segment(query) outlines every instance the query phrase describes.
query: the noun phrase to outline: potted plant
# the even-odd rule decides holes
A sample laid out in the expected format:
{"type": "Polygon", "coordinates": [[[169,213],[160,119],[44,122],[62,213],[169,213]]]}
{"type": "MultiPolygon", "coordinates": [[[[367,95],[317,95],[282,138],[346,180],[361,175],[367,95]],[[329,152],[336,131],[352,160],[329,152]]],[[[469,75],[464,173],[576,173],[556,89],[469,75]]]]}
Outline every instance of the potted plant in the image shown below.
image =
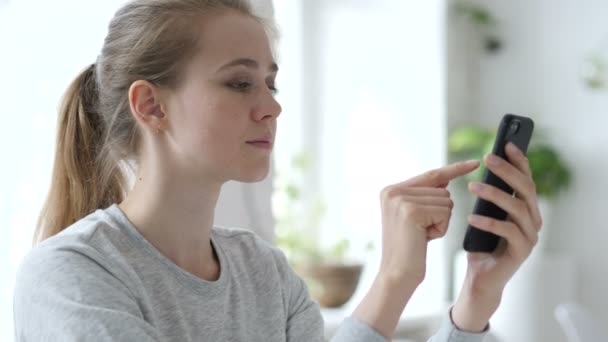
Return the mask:
{"type": "Polygon", "coordinates": [[[453,14],[467,19],[477,35],[481,38],[483,47],[487,53],[497,53],[502,48],[503,44],[501,38],[497,35],[498,27],[498,21],[490,11],[485,7],[470,1],[454,1],[451,6],[453,14]]]}
{"type": "Polygon", "coordinates": [[[338,307],[343,305],[351,298],[357,287],[362,270],[362,263],[348,259],[348,253],[350,246],[349,240],[344,237],[325,245],[321,244],[318,238],[318,230],[326,212],[326,207],[325,203],[320,195],[307,192],[306,181],[312,164],[310,154],[302,152],[292,158],[290,169],[285,172],[277,172],[274,182],[274,189],[272,201],[275,220],[276,233],[275,241],[278,247],[282,249],[293,268],[305,281],[313,298],[323,307],[338,307]]]}
{"type": "MultiPolygon", "coordinates": [[[[533,140],[530,145],[527,152],[533,179],[536,184],[540,210],[546,227],[551,214],[551,201],[558,197],[560,193],[569,187],[571,180],[571,170],[552,146],[544,142],[537,143],[533,140]]],[[[492,151],[496,132],[476,125],[466,125],[453,130],[448,139],[448,151],[451,159],[473,158],[480,159],[492,151]]],[[[471,181],[482,181],[484,167],[468,175],[467,179],[471,181]]],[[[541,236],[539,249],[546,249],[546,237],[541,236]]]]}

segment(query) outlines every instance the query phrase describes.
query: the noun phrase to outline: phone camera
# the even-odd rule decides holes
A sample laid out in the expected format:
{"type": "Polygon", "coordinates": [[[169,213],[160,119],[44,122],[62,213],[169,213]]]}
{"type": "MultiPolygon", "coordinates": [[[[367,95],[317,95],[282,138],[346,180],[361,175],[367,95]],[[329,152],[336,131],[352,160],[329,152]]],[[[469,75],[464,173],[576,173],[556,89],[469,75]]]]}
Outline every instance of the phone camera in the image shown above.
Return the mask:
{"type": "Polygon", "coordinates": [[[516,134],[518,131],[520,127],[520,122],[518,121],[512,121],[509,127],[509,134],[512,135],[516,134]]]}

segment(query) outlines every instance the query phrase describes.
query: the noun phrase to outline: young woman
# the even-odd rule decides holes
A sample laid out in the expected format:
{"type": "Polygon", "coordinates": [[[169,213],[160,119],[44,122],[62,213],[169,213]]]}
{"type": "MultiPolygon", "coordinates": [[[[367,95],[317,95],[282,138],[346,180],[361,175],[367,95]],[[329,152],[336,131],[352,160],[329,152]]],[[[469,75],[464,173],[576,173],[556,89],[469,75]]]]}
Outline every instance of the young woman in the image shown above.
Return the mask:
{"type": "MultiPolygon", "coordinates": [[[[282,253],[247,231],[212,227],[214,208],[222,185],[228,181],[257,182],[268,174],[280,106],[273,97],[277,70],[264,23],[253,14],[245,0],[134,0],[115,13],[98,61],[83,71],[67,90],[60,112],[56,156],[50,193],[41,215],[36,240],[40,243],[26,256],[18,275],[14,304],[16,341],[323,341],[323,324],[318,305],[311,300],[305,286],[289,267],[282,253]],[[128,178],[127,166],[134,171],[134,179],[128,178]]],[[[381,267],[370,291],[351,316],[344,321],[332,341],[383,341],[390,339],[408,300],[424,277],[427,242],[445,235],[453,205],[446,187],[451,180],[479,168],[479,161],[455,163],[383,189],[381,196],[383,236],[381,267]]],[[[485,161],[489,168],[509,183],[519,194],[515,198],[494,188],[473,184],[470,191],[504,208],[511,215],[507,223],[480,217],[469,218],[476,226],[505,238],[504,248],[494,254],[471,254],[462,292],[432,341],[481,341],[506,284],[534,247],[541,222],[527,159],[515,148],[508,146],[510,163],[490,155],[485,161]]]]}

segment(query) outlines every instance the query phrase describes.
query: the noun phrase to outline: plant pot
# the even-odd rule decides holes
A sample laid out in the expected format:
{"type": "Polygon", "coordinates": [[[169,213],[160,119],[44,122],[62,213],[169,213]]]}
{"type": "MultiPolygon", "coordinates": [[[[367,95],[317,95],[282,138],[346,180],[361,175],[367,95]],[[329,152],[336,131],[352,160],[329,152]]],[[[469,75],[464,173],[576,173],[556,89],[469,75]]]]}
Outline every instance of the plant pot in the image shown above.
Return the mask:
{"type": "Polygon", "coordinates": [[[322,263],[320,264],[312,264],[296,266],[295,270],[307,283],[312,298],[316,300],[320,306],[328,308],[335,308],[344,305],[353,295],[358,285],[362,270],[362,264],[322,263]]]}

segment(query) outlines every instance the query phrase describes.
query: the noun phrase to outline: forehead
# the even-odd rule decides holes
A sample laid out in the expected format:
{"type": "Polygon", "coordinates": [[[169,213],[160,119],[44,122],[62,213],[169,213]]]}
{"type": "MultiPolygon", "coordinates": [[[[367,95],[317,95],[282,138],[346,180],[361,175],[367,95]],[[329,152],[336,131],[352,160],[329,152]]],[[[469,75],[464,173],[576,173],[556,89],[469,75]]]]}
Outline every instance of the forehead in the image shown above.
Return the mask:
{"type": "Polygon", "coordinates": [[[252,17],[233,11],[226,11],[226,12],[203,19],[200,26],[202,31],[199,37],[199,42],[201,49],[200,54],[207,63],[211,66],[220,66],[227,62],[228,59],[241,58],[250,58],[255,60],[264,65],[269,64],[273,61],[272,53],[267,35],[262,24],[252,17]]]}

